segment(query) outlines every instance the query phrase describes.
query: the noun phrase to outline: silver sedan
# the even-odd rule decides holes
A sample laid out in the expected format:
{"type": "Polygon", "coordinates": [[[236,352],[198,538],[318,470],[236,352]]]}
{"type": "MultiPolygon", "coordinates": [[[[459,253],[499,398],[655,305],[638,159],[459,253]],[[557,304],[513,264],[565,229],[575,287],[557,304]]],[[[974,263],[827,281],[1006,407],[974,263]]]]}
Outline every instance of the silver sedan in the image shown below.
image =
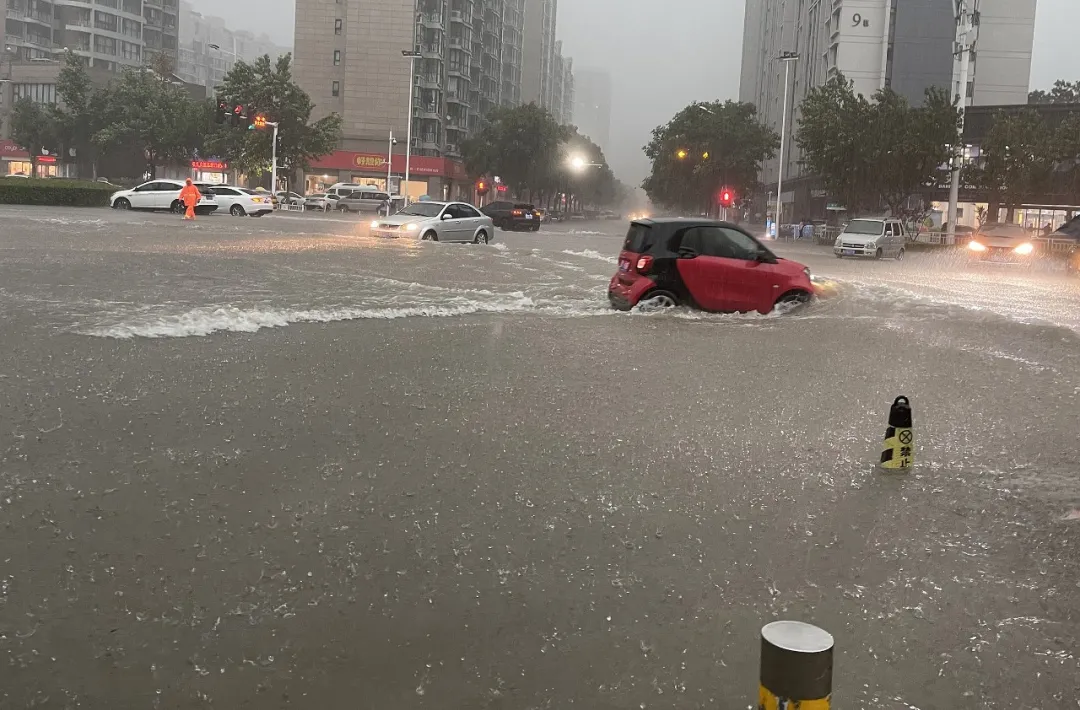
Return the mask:
{"type": "Polygon", "coordinates": [[[372,221],[371,232],[372,236],[388,238],[410,238],[433,241],[463,242],[481,244],[488,244],[494,233],[493,220],[471,205],[461,202],[420,201],[407,206],[396,214],[372,221]]]}

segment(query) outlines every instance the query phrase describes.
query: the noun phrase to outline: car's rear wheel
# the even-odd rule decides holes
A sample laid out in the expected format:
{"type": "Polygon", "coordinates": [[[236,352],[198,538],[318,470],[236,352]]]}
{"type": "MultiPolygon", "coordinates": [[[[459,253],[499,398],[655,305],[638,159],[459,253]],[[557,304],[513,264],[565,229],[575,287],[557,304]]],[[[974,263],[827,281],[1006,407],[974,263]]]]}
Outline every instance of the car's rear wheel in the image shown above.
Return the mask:
{"type": "Polygon", "coordinates": [[[434,230],[429,230],[423,234],[421,239],[424,241],[440,241],[437,234],[434,230]]]}
{"type": "Polygon", "coordinates": [[[129,200],[125,198],[118,198],[114,203],[113,208],[121,210],[127,210],[131,209],[131,204],[129,200]]]}
{"type": "Polygon", "coordinates": [[[650,312],[678,307],[679,305],[678,298],[670,292],[660,290],[651,292],[641,299],[636,306],[639,311],[650,312]]]}
{"type": "Polygon", "coordinates": [[[185,212],[185,208],[184,204],[179,200],[174,200],[170,207],[170,211],[175,214],[181,214],[185,212]]]}
{"type": "Polygon", "coordinates": [[[242,206],[238,204],[234,204],[230,209],[230,214],[234,216],[245,216],[246,212],[242,206]]]}
{"type": "Polygon", "coordinates": [[[489,243],[489,238],[486,230],[481,229],[481,230],[477,232],[474,242],[476,244],[481,244],[485,245],[489,243]]]}

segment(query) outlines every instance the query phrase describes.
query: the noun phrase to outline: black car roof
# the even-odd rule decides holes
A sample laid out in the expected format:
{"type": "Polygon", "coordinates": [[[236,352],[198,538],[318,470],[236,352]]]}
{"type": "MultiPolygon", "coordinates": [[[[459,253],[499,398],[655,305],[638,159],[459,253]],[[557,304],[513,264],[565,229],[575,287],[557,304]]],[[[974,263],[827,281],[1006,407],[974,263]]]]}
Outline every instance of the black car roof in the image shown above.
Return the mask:
{"type": "Polygon", "coordinates": [[[741,230],[743,229],[735,224],[726,221],[703,218],[695,218],[675,217],[673,218],[648,218],[633,220],[632,223],[640,224],[648,226],[666,226],[670,225],[683,226],[718,226],[735,228],[741,230]]]}

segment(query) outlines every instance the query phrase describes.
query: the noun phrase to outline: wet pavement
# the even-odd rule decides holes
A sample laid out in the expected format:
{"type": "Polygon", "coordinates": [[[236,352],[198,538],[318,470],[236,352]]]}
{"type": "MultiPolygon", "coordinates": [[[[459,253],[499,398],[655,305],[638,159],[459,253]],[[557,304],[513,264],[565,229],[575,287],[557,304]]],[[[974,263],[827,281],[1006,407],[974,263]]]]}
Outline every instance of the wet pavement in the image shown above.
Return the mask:
{"type": "Polygon", "coordinates": [[[836,636],[835,706],[849,708],[1074,708],[1080,667],[1080,453],[1080,282],[1051,262],[1027,269],[971,266],[952,256],[913,253],[903,263],[836,260],[827,248],[780,243],[775,250],[841,282],[840,295],[788,315],[616,314],[603,297],[625,226],[616,222],[554,224],[538,234],[500,234],[492,246],[372,240],[363,220],[291,213],[258,219],[211,217],[187,225],[168,215],[0,206],[0,708],[747,708],[756,696],[757,630],[779,617],[815,622],[836,636]],[[875,471],[888,405],[900,393],[914,402],[918,466],[901,476],[875,471]]]}

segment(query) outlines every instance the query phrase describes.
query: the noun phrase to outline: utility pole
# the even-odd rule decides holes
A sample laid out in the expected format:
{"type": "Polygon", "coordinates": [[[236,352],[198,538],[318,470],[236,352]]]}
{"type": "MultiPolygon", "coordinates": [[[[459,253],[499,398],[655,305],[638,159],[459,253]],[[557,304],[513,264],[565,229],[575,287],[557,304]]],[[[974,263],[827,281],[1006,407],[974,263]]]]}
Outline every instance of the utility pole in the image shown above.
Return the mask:
{"type": "Polygon", "coordinates": [[[959,132],[957,143],[953,148],[950,190],[947,217],[946,244],[955,244],[956,227],[961,171],[965,158],[964,130],[965,116],[967,104],[967,89],[970,67],[970,58],[975,44],[971,37],[978,20],[977,12],[969,10],[969,0],[955,0],[956,6],[957,36],[955,46],[954,55],[959,62],[959,85],[957,94],[959,101],[959,132]]]}
{"type": "Polygon", "coordinates": [[[775,236],[778,240],[781,235],[782,188],[785,163],[785,154],[787,125],[788,105],[790,90],[790,72],[792,64],[800,58],[797,53],[785,51],[781,53],[779,58],[785,65],[784,97],[782,104],[782,125],[780,137],[781,141],[778,168],[778,177],[775,220],[775,236]]]}
{"type": "Polygon", "coordinates": [[[273,130],[272,137],[272,171],[271,194],[276,196],[277,190],[277,172],[278,168],[277,161],[277,149],[279,130],[279,123],[267,121],[266,125],[272,126],[273,130]]]}

